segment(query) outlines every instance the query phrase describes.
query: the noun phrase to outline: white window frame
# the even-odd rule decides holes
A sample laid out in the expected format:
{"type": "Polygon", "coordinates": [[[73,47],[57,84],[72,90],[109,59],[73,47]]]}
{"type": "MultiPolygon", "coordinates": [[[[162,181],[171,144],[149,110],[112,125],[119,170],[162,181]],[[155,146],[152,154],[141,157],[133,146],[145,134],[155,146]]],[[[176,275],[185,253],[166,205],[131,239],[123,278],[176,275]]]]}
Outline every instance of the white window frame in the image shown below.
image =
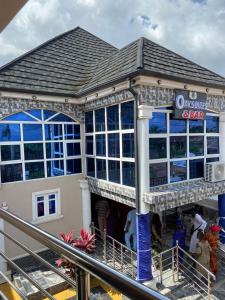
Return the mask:
{"type": "Polygon", "coordinates": [[[60,189],[56,189],[52,190],[49,190],[37,192],[32,193],[32,223],[36,224],[48,222],[53,221],[57,219],[59,219],[63,217],[61,214],[61,200],[60,189]],[[39,197],[44,197],[44,216],[38,217],[37,210],[37,198],[39,197]],[[53,214],[49,214],[49,200],[48,196],[52,194],[55,194],[55,206],[56,212],[53,214]]]}
{"type": "MultiPolygon", "coordinates": [[[[155,108],[153,112],[162,113],[166,113],[167,131],[166,133],[150,133],[148,136],[148,140],[151,138],[165,138],[167,147],[167,157],[160,159],[149,159],[149,166],[158,163],[167,163],[167,183],[162,185],[171,184],[177,184],[183,182],[193,181],[198,180],[204,177],[198,178],[190,179],[190,169],[189,164],[190,160],[204,159],[204,167],[208,158],[220,158],[220,136],[219,132],[217,133],[206,133],[206,118],[204,121],[204,131],[201,133],[189,133],[189,120],[187,120],[187,128],[186,133],[170,133],[170,115],[174,110],[167,110],[159,109],[155,108]],[[170,136],[185,136],[187,144],[187,150],[186,157],[178,158],[170,158],[170,136]],[[187,161],[187,179],[182,181],[174,182],[170,182],[170,162],[174,162],[177,161],[187,161]],[[193,137],[196,136],[204,136],[204,155],[198,156],[189,156],[189,137],[193,137]],[[207,137],[219,137],[219,154],[207,154],[207,137]]],[[[219,114],[208,112],[207,113],[208,116],[213,116],[220,117],[219,114]]],[[[154,188],[155,186],[151,187],[154,188]]],[[[150,178],[150,173],[149,176],[150,178]]],[[[159,186],[161,185],[156,185],[159,186]]]]}

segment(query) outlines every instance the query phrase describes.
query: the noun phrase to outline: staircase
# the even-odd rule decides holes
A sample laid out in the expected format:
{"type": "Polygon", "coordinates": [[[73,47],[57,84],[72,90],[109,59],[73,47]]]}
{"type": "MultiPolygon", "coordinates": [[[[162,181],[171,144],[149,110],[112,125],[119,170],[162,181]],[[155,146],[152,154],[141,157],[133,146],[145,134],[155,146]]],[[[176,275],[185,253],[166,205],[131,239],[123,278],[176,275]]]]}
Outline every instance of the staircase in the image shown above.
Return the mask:
{"type": "MultiPolygon", "coordinates": [[[[225,299],[225,251],[220,250],[220,273],[219,275],[223,281],[223,284],[219,289],[218,282],[214,283],[216,279],[213,274],[202,266],[178,245],[165,251],[152,258],[152,270],[154,279],[158,282],[157,286],[159,291],[171,299],[182,299],[191,300],[210,299],[214,300],[221,299],[225,299]],[[196,270],[196,265],[197,265],[204,270],[204,276],[200,272],[196,270]]],[[[105,231],[102,232],[92,224],[92,233],[94,233],[96,238],[96,249],[94,257],[104,262],[111,267],[134,279],[136,278],[136,263],[137,257],[135,252],[129,249],[123,244],[107,235],[105,231]]]]}

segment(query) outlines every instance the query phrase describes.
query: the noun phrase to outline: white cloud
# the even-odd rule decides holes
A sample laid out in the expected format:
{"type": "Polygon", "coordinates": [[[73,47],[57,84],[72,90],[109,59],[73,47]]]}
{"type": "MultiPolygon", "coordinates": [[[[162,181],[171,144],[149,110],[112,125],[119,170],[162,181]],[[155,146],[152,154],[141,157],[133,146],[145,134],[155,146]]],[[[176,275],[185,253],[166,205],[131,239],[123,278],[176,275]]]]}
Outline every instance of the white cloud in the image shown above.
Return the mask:
{"type": "Polygon", "coordinates": [[[57,0],[30,0],[14,20],[2,34],[0,41],[0,45],[1,65],[6,62],[14,58],[24,50],[28,50],[53,37],[58,34],[75,27],[80,26],[107,41],[119,47],[123,46],[142,36],[144,36],[192,60],[225,76],[225,36],[224,32],[225,24],[225,0],[112,0],[67,0],[63,1],[57,0]]]}

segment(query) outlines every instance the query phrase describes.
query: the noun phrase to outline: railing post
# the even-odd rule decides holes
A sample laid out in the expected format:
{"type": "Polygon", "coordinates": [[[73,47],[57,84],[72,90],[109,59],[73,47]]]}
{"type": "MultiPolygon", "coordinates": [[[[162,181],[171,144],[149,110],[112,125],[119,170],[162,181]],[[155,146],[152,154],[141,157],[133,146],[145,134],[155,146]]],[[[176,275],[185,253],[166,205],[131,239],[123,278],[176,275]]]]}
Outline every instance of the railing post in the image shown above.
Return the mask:
{"type": "Polygon", "coordinates": [[[115,270],[115,241],[113,238],[113,266],[115,270]]]}
{"type": "Polygon", "coordinates": [[[107,251],[106,246],[106,242],[107,238],[106,234],[106,230],[104,227],[103,236],[103,240],[104,246],[103,244],[104,258],[105,262],[107,262],[107,258],[106,255],[107,251]]]}
{"type": "Polygon", "coordinates": [[[160,281],[161,285],[163,281],[163,270],[162,257],[162,253],[160,253],[160,281]]]}
{"type": "Polygon", "coordinates": [[[175,262],[174,257],[175,253],[174,252],[174,248],[172,248],[172,268],[173,278],[173,282],[175,282],[175,262]]]}
{"type": "Polygon", "coordinates": [[[121,243],[120,247],[121,255],[121,270],[123,273],[123,247],[121,243]]]}
{"type": "Polygon", "coordinates": [[[209,272],[208,274],[208,300],[212,299],[211,298],[211,280],[209,272]]]}
{"type": "Polygon", "coordinates": [[[176,241],[176,257],[177,271],[177,281],[179,281],[179,248],[178,241],[176,241]]]}
{"type": "Polygon", "coordinates": [[[134,264],[133,266],[134,261],[133,257],[133,253],[131,250],[130,254],[131,252],[131,267],[132,273],[132,277],[133,279],[135,275],[134,268],[134,264]]]}
{"type": "Polygon", "coordinates": [[[81,269],[82,268],[77,267],[76,273],[77,285],[77,299],[80,300],[89,300],[90,296],[90,277],[88,273],[81,269]]]}

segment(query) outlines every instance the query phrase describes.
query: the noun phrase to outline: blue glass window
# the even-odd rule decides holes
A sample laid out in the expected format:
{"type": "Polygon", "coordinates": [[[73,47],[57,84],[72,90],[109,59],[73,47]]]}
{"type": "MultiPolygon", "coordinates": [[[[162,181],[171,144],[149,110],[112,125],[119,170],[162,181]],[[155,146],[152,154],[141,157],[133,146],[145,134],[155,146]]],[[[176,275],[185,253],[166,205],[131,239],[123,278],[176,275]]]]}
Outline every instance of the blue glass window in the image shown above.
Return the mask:
{"type": "Polygon", "coordinates": [[[47,159],[52,158],[63,158],[63,143],[61,142],[54,142],[50,143],[46,143],[46,157],[47,159]]]}
{"type": "Polygon", "coordinates": [[[219,154],[219,137],[207,137],[207,154],[219,154]]]}
{"type": "Polygon", "coordinates": [[[67,174],[73,174],[82,173],[82,170],[81,159],[68,159],[66,162],[66,166],[67,174]]]}
{"type": "Polygon", "coordinates": [[[168,183],[167,168],[167,163],[156,163],[154,164],[150,164],[150,187],[158,186],[161,185],[166,184],[168,183]]]}
{"type": "Polygon", "coordinates": [[[0,140],[1,142],[10,141],[19,141],[21,140],[20,133],[20,125],[18,124],[2,124],[4,123],[0,124],[0,140]]]}
{"type": "Polygon", "coordinates": [[[152,117],[149,121],[149,133],[153,134],[158,133],[167,133],[167,115],[166,113],[154,112],[153,113],[152,117]]]}
{"type": "Polygon", "coordinates": [[[38,121],[35,119],[23,112],[19,112],[19,113],[14,114],[4,118],[4,120],[17,121],[38,121]]]}
{"type": "Polygon", "coordinates": [[[98,179],[102,179],[106,180],[106,160],[100,159],[96,159],[96,165],[97,177],[98,179]]]}
{"type": "Polygon", "coordinates": [[[192,133],[203,133],[204,131],[204,121],[202,120],[189,120],[189,132],[192,133]]]}
{"type": "Polygon", "coordinates": [[[21,181],[23,180],[22,169],[22,164],[11,164],[7,165],[2,165],[1,168],[1,182],[4,183],[17,181],[21,181]]]}
{"type": "Polygon", "coordinates": [[[24,152],[25,160],[34,160],[43,159],[43,144],[41,143],[31,143],[27,144],[24,144],[24,152]]]}
{"type": "Polygon", "coordinates": [[[45,213],[44,204],[45,206],[44,202],[44,198],[43,196],[39,196],[38,198],[37,196],[37,216],[39,217],[43,217],[45,213]]]}
{"type": "Polygon", "coordinates": [[[62,160],[50,160],[52,161],[47,161],[47,176],[50,177],[60,176],[64,175],[64,161],[62,160]]]}
{"type": "Polygon", "coordinates": [[[96,156],[105,156],[106,154],[106,149],[105,134],[99,134],[97,135],[96,136],[96,156]]]}
{"type": "Polygon", "coordinates": [[[93,155],[93,136],[86,136],[86,154],[89,155],[93,155]]]}
{"type": "Polygon", "coordinates": [[[105,131],[105,109],[103,108],[101,109],[99,109],[95,111],[95,131],[99,132],[100,131],[105,131]]]}
{"type": "Polygon", "coordinates": [[[95,177],[95,163],[94,158],[87,158],[86,161],[86,166],[87,176],[95,177]]]}
{"type": "Polygon", "coordinates": [[[157,159],[166,158],[167,156],[167,147],[166,138],[150,138],[149,141],[149,158],[152,159],[157,159]]]}
{"type": "Polygon", "coordinates": [[[134,127],[134,103],[133,101],[129,101],[121,104],[121,128],[124,129],[133,129],[134,127]]]}
{"type": "Polygon", "coordinates": [[[67,156],[74,156],[81,155],[80,144],[81,143],[67,143],[67,156]]]}
{"type": "Polygon", "coordinates": [[[219,117],[213,116],[211,116],[207,115],[206,118],[206,132],[209,133],[219,133],[219,117]]]}
{"type": "Polygon", "coordinates": [[[204,154],[204,137],[202,136],[190,136],[189,139],[189,155],[190,157],[195,156],[203,156],[204,154]]]}
{"type": "Polygon", "coordinates": [[[45,140],[61,140],[63,139],[62,132],[62,125],[60,124],[47,124],[43,125],[45,126],[45,140]]]}
{"type": "Polygon", "coordinates": [[[186,157],[187,145],[187,140],[186,136],[170,136],[170,158],[179,158],[186,157]]]}
{"type": "Polygon", "coordinates": [[[44,176],[44,162],[28,162],[30,163],[25,163],[25,174],[26,180],[41,178],[45,177],[44,176]]]}
{"type": "Polygon", "coordinates": [[[185,120],[179,120],[173,119],[172,115],[170,113],[170,133],[186,133],[187,129],[186,127],[187,123],[187,121],[185,120]]]}
{"type": "Polygon", "coordinates": [[[205,177],[204,176],[204,159],[196,159],[194,160],[190,160],[189,163],[189,167],[190,179],[199,178],[205,177]]]}
{"type": "Polygon", "coordinates": [[[117,105],[113,105],[115,106],[108,107],[107,110],[107,127],[108,131],[114,130],[118,130],[119,128],[119,106],[117,105]]]}
{"type": "Polygon", "coordinates": [[[135,164],[132,162],[122,162],[122,179],[123,185],[125,185],[133,187],[135,186],[135,164]]]}
{"type": "Polygon", "coordinates": [[[42,136],[42,126],[38,124],[23,124],[23,133],[24,141],[42,141],[43,137],[42,136]]]}
{"type": "Polygon", "coordinates": [[[28,113],[37,118],[40,120],[42,120],[42,111],[39,109],[35,109],[31,110],[27,110],[28,113]]]}
{"type": "Polygon", "coordinates": [[[215,162],[219,161],[219,157],[211,157],[213,158],[208,158],[206,159],[206,163],[215,162]]]}
{"type": "Polygon", "coordinates": [[[108,173],[109,181],[117,183],[120,183],[120,163],[119,161],[109,160],[108,163],[108,173]]]}
{"type": "Polygon", "coordinates": [[[49,200],[49,215],[55,214],[56,212],[56,203],[55,194],[52,194],[48,196],[49,200]]]}
{"type": "Polygon", "coordinates": [[[21,159],[20,146],[21,145],[1,145],[1,160],[4,161],[17,160],[21,159]]]}
{"type": "Polygon", "coordinates": [[[85,115],[85,132],[88,133],[93,132],[93,113],[91,110],[90,112],[86,112],[85,115]]]}
{"type": "Polygon", "coordinates": [[[64,128],[65,132],[65,139],[69,140],[74,139],[80,139],[80,125],[76,124],[65,124],[64,128]]]}
{"type": "Polygon", "coordinates": [[[64,114],[61,113],[57,115],[50,119],[52,120],[49,121],[54,122],[54,121],[57,122],[74,122],[74,120],[70,117],[64,114]]]}
{"type": "Polygon", "coordinates": [[[108,134],[108,156],[111,157],[120,157],[120,153],[119,140],[119,134],[117,133],[111,133],[113,134],[108,134]]]}
{"type": "Polygon", "coordinates": [[[187,180],[187,161],[183,160],[184,161],[175,161],[170,163],[170,181],[171,183],[176,182],[187,180]]]}
{"type": "Polygon", "coordinates": [[[122,155],[123,157],[127,157],[134,158],[134,134],[132,133],[126,133],[128,134],[123,134],[122,137],[122,155]]]}
{"type": "Polygon", "coordinates": [[[48,119],[57,113],[57,112],[49,110],[43,110],[43,114],[44,120],[47,120],[48,119]]]}

